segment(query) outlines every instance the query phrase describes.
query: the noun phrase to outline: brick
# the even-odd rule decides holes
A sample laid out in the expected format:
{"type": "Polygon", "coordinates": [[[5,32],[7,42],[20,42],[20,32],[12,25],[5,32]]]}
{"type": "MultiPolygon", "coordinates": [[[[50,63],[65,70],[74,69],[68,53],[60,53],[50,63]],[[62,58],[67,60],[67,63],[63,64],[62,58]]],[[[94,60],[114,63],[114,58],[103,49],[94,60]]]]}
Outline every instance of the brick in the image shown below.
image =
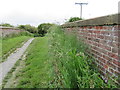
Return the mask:
{"type": "Polygon", "coordinates": [[[113,61],[107,61],[107,65],[112,68],[116,70],[118,68],[111,62],[113,61]]]}
{"type": "Polygon", "coordinates": [[[99,61],[100,61],[104,63],[106,63],[106,60],[100,57],[98,57],[99,61]]]}
{"type": "Polygon", "coordinates": [[[104,48],[104,45],[100,43],[99,43],[98,47],[103,48],[104,48]]]}
{"type": "Polygon", "coordinates": [[[107,69],[108,69],[108,65],[104,64],[104,68],[107,69]]]}
{"type": "Polygon", "coordinates": [[[100,34],[102,32],[98,31],[93,31],[93,33],[100,34]]]}
{"type": "Polygon", "coordinates": [[[99,29],[99,26],[95,26],[95,29],[99,29]]]}
{"type": "Polygon", "coordinates": [[[97,50],[97,55],[101,57],[102,57],[102,53],[101,53],[98,51],[97,50]]]}
{"type": "Polygon", "coordinates": [[[103,29],[103,26],[100,26],[100,29],[103,29]]]}
{"type": "Polygon", "coordinates": [[[120,62],[117,60],[113,60],[113,63],[119,67],[120,67],[120,62]]]}
{"type": "Polygon", "coordinates": [[[103,58],[109,61],[113,60],[111,59],[113,58],[108,57],[110,56],[103,55],[103,58]]]}
{"type": "Polygon", "coordinates": [[[105,26],[103,26],[103,30],[106,30],[108,28],[105,26]]]}
{"type": "Polygon", "coordinates": [[[111,47],[107,46],[104,46],[104,50],[105,49],[109,51],[111,51],[111,47]]]}
{"type": "Polygon", "coordinates": [[[108,52],[104,49],[102,49],[101,52],[102,53],[106,55],[107,55],[108,52]]]}
{"type": "Polygon", "coordinates": [[[97,38],[104,39],[104,35],[97,35],[97,38]]]}
{"type": "Polygon", "coordinates": [[[102,53],[106,55],[107,55],[108,52],[106,50],[102,49],[101,52],[102,53]]]}
{"type": "Polygon", "coordinates": [[[119,56],[113,53],[109,52],[108,51],[108,55],[113,58],[118,60],[119,57],[117,57],[119,56]]]}

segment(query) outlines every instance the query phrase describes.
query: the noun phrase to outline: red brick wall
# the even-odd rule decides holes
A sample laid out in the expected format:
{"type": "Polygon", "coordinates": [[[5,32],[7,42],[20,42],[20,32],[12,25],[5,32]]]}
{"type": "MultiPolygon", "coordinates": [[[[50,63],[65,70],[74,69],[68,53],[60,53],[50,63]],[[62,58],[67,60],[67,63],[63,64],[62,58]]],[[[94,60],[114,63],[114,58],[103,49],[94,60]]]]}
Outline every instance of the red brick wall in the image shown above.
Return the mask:
{"type": "Polygon", "coordinates": [[[120,41],[119,43],[120,30],[119,32],[120,28],[119,25],[115,24],[117,25],[96,25],[86,26],[88,25],[82,26],[75,26],[69,27],[68,25],[68,28],[66,23],[65,28],[63,24],[63,26],[67,31],[72,31],[77,30],[77,33],[79,38],[83,38],[85,43],[90,47],[90,51],[88,51],[88,54],[91,55],[95,58],[95,62],[98,67],[99,70],[101,74],[102,77],[103,75],[103,78],[107,80],[109,76],[111,77],[113,76],[118,77],[119,74],[120,76],[120,57],[119,59],[120,53],[119,54],[120,50],[120,41]]]}

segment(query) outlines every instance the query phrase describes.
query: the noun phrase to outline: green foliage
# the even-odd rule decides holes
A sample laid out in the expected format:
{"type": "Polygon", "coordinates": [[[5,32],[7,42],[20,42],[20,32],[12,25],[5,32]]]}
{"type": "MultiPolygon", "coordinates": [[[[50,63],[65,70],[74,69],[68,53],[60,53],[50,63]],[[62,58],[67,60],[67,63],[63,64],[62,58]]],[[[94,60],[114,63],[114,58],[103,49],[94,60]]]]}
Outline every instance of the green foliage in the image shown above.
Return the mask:
{"type": "Polygon", "coordinates": [[[43,36],[47,33],[49,28],[54,25],[49,23],[44,23],[39,25],[38,26],[38,33],[42,36],[43,36]]]}
{"type": "Polygon", "coordinates": [[[8,23],[3,23],[1,24],[0,25],[0,26],[9,27],[14,27],[14,26],[8,23]]]}
{"type": "Polygon", "coordinates": [[[48,56],[48,41],[47,37],[37,37],[39,38],[35,38],[35,39],[32,43],[28,49],[28,52],[27,57],[25,61],[25,66],[20,73],[17,74],[20,74],[16,76],[19,76],[20,79],[18,83],[17,88],[47,88],[48,86],[49,78],[50,80],[49,76],[51,68],[49,63],[48,56]]]}
{"type": "Polygon", "coordinates": [[[80,40],[80,41],[78,40],[75,33],[65,33],[64,30],[59,27],[53,27],[52,26],[51,31],[48,35],[50,38],[49,42],[50,50],[49,48],[50,55],[50,59],[53,64],[54,70],[55,75],[53,76],[56,76],[54,80],[52,81],[54,81],[51,85],[52,87],[73,88],[109,88],[118,87],[114,85],[112,81],[108,84],[103,83],[105,82],[98,76],[100,75],[92,62],[93,62],[93,59],[86,55],[85,54],[86,49],[88,49],[86,45],[80,40]]]}
{"type": "Polygon", "coordinates": [[[71,17],[68,21],[68,22],[72,22],[80,20],[82,20],[82,18],[76,17],[71,17]]]}
{"type": "Polygon", "coordinates": [[[22,42],[23,42],[29,39],[31,37],[25,36],[19,36],[15,37],[11,37],[2,39],[2,55],[1,54],[0,56],[2,56],[2,59],[0,62],[1,62],[6,59],[3,58],[6,58],[6,54],[8,56],[10,53],[20,46],[21,46],[22,42]],[[8,52],[9,52],[9,53],[8,54],[8,52]],[[4,57],[4,55],[5,55],[5,56],[4,57]]]}
{"type": "Polygon", "coordinates": [[[19,25],[17,28],[28,31],[31,33],[35,33],[34,34],[38,32],[36,27],[32,26],[28,24],[26,25],[19,25]]]}
{"type": "Polygon", "coordinates": [[[70,33],[64,32],[64,31],[61,27],[57,26],[54,26],[48,29],[49,33],[47,33],[45,37],[41,37],[35,38],[35,39],[31,44],[27,50],[28,53],[27,54],[26,60],[24,60],[25,66],[26,67],[22,67],[22,70],[15,76],[17,76],[15,80],[17,80],[16,82],[19,84],[15,85],[15,88],[109,88],[118,87],[114,85],[113,82],[106,84],[104,82],[99,76],[100,75],[95,67],[93,63],[93,59],[86,55],[85,52],[87,48],[87,50],[89,49],[82,41],[77,39],[76,34],[76,32],[72,33],[70,33]]]}
{"type": "Polygon", "coordinates": [[[10,53],[14,51],[14,50],[22,45],[22,41],[23,42],[27,40],[31,37],[33,37],[33,34],[30,33],[26,31],[23,32],[22,32],[15,34],[15,33],[7,35],[4,37],[0,38],[0,47],[1,45],[0,50],[1,48],[0,52],[1,50],[0,55],[0,59],[2,56],[2,60],[1,58],[0,62],[3,62],[10,53]]]}

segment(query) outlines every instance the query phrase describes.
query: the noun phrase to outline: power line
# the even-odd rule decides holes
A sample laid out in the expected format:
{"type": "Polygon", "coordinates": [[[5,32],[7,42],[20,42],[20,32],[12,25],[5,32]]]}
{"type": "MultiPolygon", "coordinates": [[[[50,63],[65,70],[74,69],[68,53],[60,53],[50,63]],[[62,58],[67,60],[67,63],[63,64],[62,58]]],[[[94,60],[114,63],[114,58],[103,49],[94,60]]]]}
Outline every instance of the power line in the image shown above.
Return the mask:
{"type": "Polygon", "coordinates": [[[87,5],[89,3],[74,3],[80,5],[80,9],[81,7],[80,12],[80,18],[82,18],[82,5],[87,5]]]}

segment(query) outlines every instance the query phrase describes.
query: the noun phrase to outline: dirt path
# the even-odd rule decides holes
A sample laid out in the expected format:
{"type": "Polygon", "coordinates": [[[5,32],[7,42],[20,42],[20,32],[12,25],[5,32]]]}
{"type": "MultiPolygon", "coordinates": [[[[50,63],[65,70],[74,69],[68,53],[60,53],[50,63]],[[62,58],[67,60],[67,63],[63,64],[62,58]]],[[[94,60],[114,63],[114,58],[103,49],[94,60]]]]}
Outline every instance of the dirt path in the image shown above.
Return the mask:
{"type": "Polygon", "coordinates": [[[1,63],[0,64],[0,86],[2,83],[2,81],[7,74],[11,69],[13,67],[17,60],[19,60],[24,53],[27,48],[32,41],[33,40],[35,39],[33,38],[29,39],[21,48],[19,48],[13,53],[9,56],[5,62],[1,63]]]}

